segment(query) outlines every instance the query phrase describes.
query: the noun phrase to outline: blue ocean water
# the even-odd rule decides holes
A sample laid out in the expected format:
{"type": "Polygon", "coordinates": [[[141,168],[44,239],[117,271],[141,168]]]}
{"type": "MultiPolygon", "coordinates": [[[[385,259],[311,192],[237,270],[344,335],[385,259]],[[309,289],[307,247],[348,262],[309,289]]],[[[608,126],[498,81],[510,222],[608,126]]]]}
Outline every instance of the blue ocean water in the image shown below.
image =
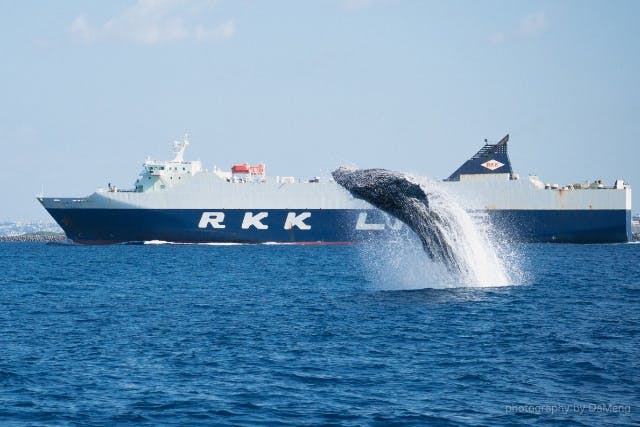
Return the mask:
{"type": "Polygon", "coordinates": [[[527,282],[503,287],[404,290],[371,272],[372,259],[365,263],[359,246],[249,246],[163,245],[71,246],[30,243],[2,243],[0,253],[0,425],[127,425],[131,424],[220,425],[561,425],[640,425],[640,245],[526,245],[519,247],[527,282]]]}

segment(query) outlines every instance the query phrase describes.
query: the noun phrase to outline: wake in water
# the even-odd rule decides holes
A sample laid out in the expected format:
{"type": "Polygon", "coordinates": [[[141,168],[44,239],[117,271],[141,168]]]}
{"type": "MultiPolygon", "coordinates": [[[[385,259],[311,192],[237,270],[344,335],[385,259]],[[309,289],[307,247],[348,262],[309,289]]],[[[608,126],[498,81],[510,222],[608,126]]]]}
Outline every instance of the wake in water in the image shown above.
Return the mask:
{"type": "Polygon", "coordinates": [[[472,218],[448,192],[438,183],[425,178],[417,178],[399,173],[381,169],[355,170],[341,167],[333,173],[334,179],[353,194],[401,220],[415,233],[398,234],[382,244],[367,249],[367,257],[371,258],[371,251],[379,252],[374,269],[377,273],[388,271],[387,277],[395,283],[406,283],[410,288],[427,287],[480,286],[502,286],[517,283],[522,276],[513,252],[503,243],[492,238],[492,228],[488,220],[481,222],[472,218]],[[424,251],[419,251],[416,239],[420,242],[424,251]],[[510,272],[505,265],[506,261],[511,263],[510,272]]]}

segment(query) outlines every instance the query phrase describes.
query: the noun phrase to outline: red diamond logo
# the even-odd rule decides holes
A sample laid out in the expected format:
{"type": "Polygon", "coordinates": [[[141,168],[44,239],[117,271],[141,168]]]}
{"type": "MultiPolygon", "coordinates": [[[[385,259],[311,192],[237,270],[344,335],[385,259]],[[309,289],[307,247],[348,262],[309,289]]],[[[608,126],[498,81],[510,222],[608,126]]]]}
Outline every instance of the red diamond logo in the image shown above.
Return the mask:
{"type": "Polygon", "coordinates": [[[480,165],[492,171],[501,167],[505,165],[504,164],[496,160],[491,159],[480,165]]]}

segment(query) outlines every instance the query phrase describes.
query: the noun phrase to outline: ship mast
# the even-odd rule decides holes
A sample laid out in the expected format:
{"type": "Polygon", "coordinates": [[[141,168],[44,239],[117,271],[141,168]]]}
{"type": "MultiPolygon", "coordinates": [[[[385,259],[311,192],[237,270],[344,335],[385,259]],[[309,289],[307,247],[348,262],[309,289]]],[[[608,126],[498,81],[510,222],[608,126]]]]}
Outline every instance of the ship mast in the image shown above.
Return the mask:
{"type": "Polygon", "coordinates": [[[187,132],[184,136],[184,137],[183,141],[174,141],[173,149],[175,156],[172,162],[177,162],[182,163],[184,160],[184,152],[186,148],[189,144],[189,136],[187,132]]]}

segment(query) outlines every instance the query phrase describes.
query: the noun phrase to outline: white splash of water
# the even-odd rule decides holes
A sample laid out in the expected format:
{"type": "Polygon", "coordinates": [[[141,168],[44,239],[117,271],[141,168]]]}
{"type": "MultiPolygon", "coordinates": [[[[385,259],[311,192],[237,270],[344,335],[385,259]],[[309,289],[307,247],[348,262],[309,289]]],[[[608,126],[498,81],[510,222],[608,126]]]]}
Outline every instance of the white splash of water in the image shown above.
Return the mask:
{"type": "Polygon", "coordinates": [[[410,178],[419,184],[428,197],[429,207],[425,207],[424,215],[429,215],[428,210],[435,214],[439,220],[433,222],[432,226],[438,228],[446,243],[452,250],[452,255],[459,267],[459,271],[453,271],[443,264],[432,260],[427,256],[417,235],[407,227],[384,241],[363,247],[363,255],[367,260],[372,278],[377,288],[392,289],[448,288],[455,287],[489,287],[513,285],[521,282],[524,276],[520,268],[519,253],[504,239],[497,239],[492,225],[487,218],[473,218],[461,206],[461,202],[443,188],[442,184],[426,178],[410,178]]]}

